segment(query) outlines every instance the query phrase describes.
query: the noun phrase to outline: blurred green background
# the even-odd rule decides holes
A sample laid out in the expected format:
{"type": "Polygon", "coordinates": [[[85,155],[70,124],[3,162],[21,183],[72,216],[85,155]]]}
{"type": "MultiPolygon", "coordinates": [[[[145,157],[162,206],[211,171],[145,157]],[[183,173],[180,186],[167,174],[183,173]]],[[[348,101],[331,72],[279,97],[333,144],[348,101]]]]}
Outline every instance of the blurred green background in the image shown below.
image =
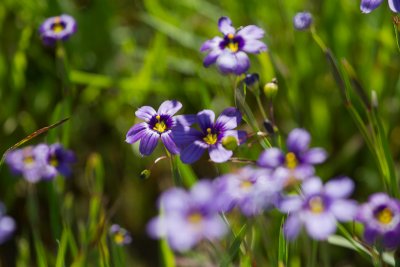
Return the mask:
{"type": "MultiPolygon", "coordinates": [[[[386,3],[370,14],[361,14],[358,1],[280,0],[256,1],[157,0],[137,1],[83,0],[79,1],[1,0],[0,8],[0,148],[2,152],[32,132],[70,115],[70,120],[62,126],[29,142],[29,144],[60,141],[76,152],[79,161],[74,167],[74,174],[64,182],[59,178],[53,183],[42,182],[36,186],[39,203],[39,225],[35,230],[40,235],[51,265],[51,254],[56,254],[60,231],[54,222],[66,220],[61,208],[68,194],[72,199],[72,229],[77,231],[87,223],[91,200],[100,192],[103,206],[110,222],[119,223],[133,234],[133,243],[126,248],[128,266],[158,266],[160,262],[157,242],[149,239],[145,232],[145,226],[149,219],[157,214],[156,199],[160,192],[172,185],[168,161],[162,161],[155,166],[149,179],[141,180],[138,175],[164,153],[161,146],[149,157],[140,157],[137,144],[132,146],[124,142],[126,132],[137,120],[134,115],[135,110],[142,105],[157,107],[166,99],[178,99],[184,106],[180,113],[195,113],[206,108],[219,112],[233,104],[231,78],[218,73],[215,67],[205,69],[202,65],[203,56],[199,51],[202,42],[219,34],[216,22],[220,16],[229,16],[235,26],[254,24],[265,29],[269,52],[257,56],[251,55],[251,72],[259,72],[262,85],[278,75],[279,93],[274,102],[277,125],[285,137],[292,128],[304,127],[313,134],[313,145],[326,147],[330,154],[329,160],[317,169],[324,180],[337,175],[347,174],[357,183],[356,196],[359,201],[364,201],[369,193],[383,190],[376,166],[355,125],[344,106],[324,55],[308,33],[293,30],[292,18],[296,12],[307,10],[313,14],[317,32],[338,58],[346,58],[354,68],[369,96],[371,90],[376,90],[383,119],[387,130],[392,152],[397,165],[400,151],[400,105],[399,54],[393,29],[392,16],[386,3]],[[63,83],[63,68],[56,56],[55,48],[42,45],[37,29],[45,18],[63,13],[71,15],[77,20],[79,31],[64,44],[69,65],[70,83],[67,94],[63,83]],[[70,113],[62,108],[66,94],[71,107],[70,113]],[[52,187],[57,189],[58,197],[51,193],[52,187]],[[92,179],[99,188],[93,189],[92,179]]],[[[33,247],[32,231],[28,222],[27,207],[29,186],[20,178],[12,176],[5,165],[0,172],[0,200],[6,204],[8,211],[17,221],[18,229],[14,239],[0,247],[1,266],[23,266],[23,259],[35,266],[37,254],[33,247]]],[[[204,158],[192,166],[194,171],[200,177],[214,178],[218,173],[227,171],[239,165],[223,164],[217,169],[204,158]]],[[[332,252],[332,266],[350,266],[344,264],[359,261],[350,251],[337,249],[332,252]]],[[[256,160],[261,149],[255,145],[239,149],[239,154],[256,160]]],[[[248,100],[250,106],[255,106],[255,101],[250,95],[248,100]]],[[[254,110],[261,125],[260,111],[254,110]]]]}

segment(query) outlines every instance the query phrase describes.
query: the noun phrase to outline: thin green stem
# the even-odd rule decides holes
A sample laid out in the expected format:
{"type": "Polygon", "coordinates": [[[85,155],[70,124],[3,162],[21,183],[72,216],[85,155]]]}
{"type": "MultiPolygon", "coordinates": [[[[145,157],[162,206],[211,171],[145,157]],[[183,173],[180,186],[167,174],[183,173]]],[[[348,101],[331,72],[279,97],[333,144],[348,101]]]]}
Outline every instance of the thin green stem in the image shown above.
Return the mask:
{"type": "Polygon", "coordinates": [[[256,98],[258,106],[262,115],[263,119],[267,119],[267,116],[264,108],[262,104],[261,99],[259,95],[257,95],[256,98]]]}

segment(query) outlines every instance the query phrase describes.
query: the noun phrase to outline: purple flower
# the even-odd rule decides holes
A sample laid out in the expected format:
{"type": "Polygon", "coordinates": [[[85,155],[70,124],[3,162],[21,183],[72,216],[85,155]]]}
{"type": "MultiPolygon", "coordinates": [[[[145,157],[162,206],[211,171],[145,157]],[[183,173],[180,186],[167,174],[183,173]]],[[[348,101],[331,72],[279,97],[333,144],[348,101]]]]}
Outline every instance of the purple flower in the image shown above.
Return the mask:
{"type": "Polygon", "coordinates": [[[23,175],[26,180],[33,183],[38,181],[45,175],[45,171],[47,167],[46,158],[46,151],[48,151],[48,147],[43,144],[32,147],[34,146],[29,146],[22,149],[17,149],[7,153],[6,162],[9,166],[12,172],[17,175],[23,175]]]}
{"type": "Polygon", "coordinates": [[[264,30],[254,25],[245,26],[237,32],[233,26],[231,20],[227,17],[222,17],[219,19],[218,26],[220,31],[224,36],[223,38],[219,37],[215,37],[212,39],[205,42],[200,49],[201,52],[209,52],[203,61],[205,68],[215,63],[221,72],[225,74],[229,73],[233,73],[237,75],[244,73],[249,69],[250,65],[249,59],[246,53],[259,53],[266,50],[268,48],[262,41],[258,40],[264,37],[264,30]]]}
{"type": "Polygon", "coordinates": [[[60,40],[64,41],[68,39],[72,35],[76,32],[77,26],[75,19],[71,16],[64,14],[62,15],[48,18],[42,23],[39,29],[39,33],[45,45],[53,45],[56,41],[60,40]]]}
{"type": "Polygon", "coordinates": [[[356,219],[364,224],[365,229],[364,232],[364,237],[367,242],[371,244],[377,242],[387,248],[397,248],[400,244],[400,201],[396,199],[391,198],[384,193],[376,193],[371,195],[368,202],[360,206],[356,219]]]}
{"type": "Polygon", "coordinates": [[[293,19],[293,22],[295,29],[300,30],[304,30],[309,29],[313,21],[312,16],[309,12],[300,12],[296,14],[293,19]]]}
{"type": "Polygon", "coordinates": [[[0,202],[0,244],[1,244],[8,240],[12,235],[15,230],[16,226],[14,219],[10,217],[5,215],[5,209],[4,205],[0,202]]]}
{"type": "Polygon", "coordinates": [[[41,150],[46,155],[42,155],[46,158],[47,165],[46,170],[44,176],[45,179],[51,179],[55,177],[59,173],[65,176],[71,175],[71,164],[76,161],[75,154],[71,150],[67,150],[60,144],[57,143],[46,147],[48,148],[46,152],[45,149],[41,150]]]}
{"type": "Polygon", "coordinates": [[[164,192],[160,198],[159,203],[161,211],[161,215],[151,220],[148,226],[148,232],[154,238],[166,238],[172,249],[179,251],[185,251],[193,247],[203,239],[217,239],[222,237],[226,232],[226,227],[219,215],[215,204],[216,192],[211,182],[202,180],[191,188],[190,193],[180,188],[174,188],[164,192]]]}
{"type": "Polygon", "coordinates": [[[113,242],[117,243],[116,244],[121,246],[130,244],[132,242],[132,238],[128,231],[117,224],[113,224],[110,228],[110,234],[112,238],[113,242]]]}
{"type": "Polygon", "coordinates": [[[235,137],[239,144],[243,143],[246,138],[246,132],[242,131],[234,130],[240,123],[242,117],[238,109],[230,107],[223,111],[214,123],[215,115],[212,110],[203,110],[197,114],[197,121],[199,124],[201,131],[188,127],[177,127],[173,134],[174,138],[178,145],[183,148],[180,155],[182,162],[190,164],[198,160],[205,151],[209,150],[210,159],[215,162],[219,163],[227,161],[233,154],[233,152],[224,148],[222,144],[223,137],[231,136],[235,137]]]}
{"type": "Polygon", "coordinates": [[[301,196],[292,196],[286,197],[279,201],[278,207],[281,211],[289,213],[284,226],[284,232],[286,237],[290,240],[296,238],[303,224],[305,224],[306,230],[312,239],[323,240],[327,238],[335,232],[337,221],[345,222],[353,220],[357,212],[357,205],[355,201],[347,199],[354,189],[354,184],[352,180],[346,177],[332,180],[328,182],[323,186],[320,178],[314,177],[307,180],[303,183],[301,196]]]}
{"type": "Polygon", "coordinates": [[[216,206],[217,205],[221,211],[228,211],[237,205],[245,216],[250,216],[260,214],[262,211],[271,206],[275,199],[276,194],[280,191],[282,187],[277,180],[272,178],[271,175],[267,175],[265,171],[248,166],[247,166],[232,174],[228,174],[220,177],[215,180],[216,188],[219,193],[216,206]]]}
{"type": "Polygon", "coordinates": [[[327,156],[325,150],[318,148],[309,148],[311,137],[309,133],[306,130],[297,128],[291,131],[286,142],[288,152],[285,154],[280,148],[270,148],[262,152],[257,162],[259,166],[270,170],[274,170],[276,175],[287,181],[285,182],[289,184],[298,181],[302,181],[314,174],[314,169],[313,165],[324,162],[327,156]]]}
{"type": "MultiPolygon", "coordinates": [[[[384,0],[361,0],[361,3],[360,8],[363,13],[369,13],[378,7],[383,1],[384,0]]],[[[388,3],[390,8],[393,12],[398,13],[400,12],[400,0],[388,0],[388,3]]]]}
{"type": "Polygon", "coordinates": [[[175,100],[168,100],[161,104],[157,112],[151,106],[144,106],[138,109],[135,113],[137,117],[145,121],[134,125],[128,132],[126,136],[126,142],[131,144],[140,140],[139,150],[141,154],[146,156],[151,154],[154,150],[157,144],[159,139],[161,139],[166,148],[171,154],[175,154],[179,153],[179,150],[172,138],[172,128],[179,124],[188,125],[192,122],[186,122],[183,116],[172,116],[181,109],[182,105],[181,103],[175,100]]]}
{"type": "Polygon", "coordinates": [[[75,157],[72,151],[64,149],[61,144],[54,144],[49,146],[46,144],[40,144],[35,146],[30,146],[12,151],[7,154],[6,161],[13,173],[18,175],[22,174],[27,181],[32,182],[37,182],[43,178],[46,179],[52,179],[59,173],[60,173],[66,176],[71,175],[70,164],[75,162],[75,157]]]}

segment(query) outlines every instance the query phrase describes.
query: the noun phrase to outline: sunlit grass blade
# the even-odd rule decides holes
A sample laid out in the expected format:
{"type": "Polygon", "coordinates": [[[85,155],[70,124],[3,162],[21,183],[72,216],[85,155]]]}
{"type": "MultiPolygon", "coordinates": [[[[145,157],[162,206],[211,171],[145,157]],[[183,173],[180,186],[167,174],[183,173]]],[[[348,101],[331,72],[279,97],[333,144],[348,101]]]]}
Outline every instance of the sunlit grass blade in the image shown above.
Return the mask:
{"type": "Polygon", "coordinates": [[[3,154],[0,163],[0,167],[3,164],[6,154],[10,151],[17,148],[27,142],[31,140],[39,135],[44,133],[50,130],[51,129],[56,127],[62,124],[68,120],[70,119],[68,118],[66,118],[53,124],[49,126],[44,127],[36,131],[24,138],[20,141],[15,144],[11,147],[6,150],[3,154]]]}
{"type": "Polygon", "coordinates": [[[278,262],[279,266],[288,266],[288,254],[289,256],[288,244],[284,236],[283,227],[285,220],[283,217],[281,224],[280,231],[279,230],[278,257],[278,262]]]}
{"type": "Polygon", "coordinates": [[[226,267],[231,266],[232,262],[237,256],[239,252],[247,230],[247,224],[246,224],[242,226],[242,227],[235,237],[230,246],[220,265],[222,267],[226,267]]]}
{"type": "Polygon", "coordinates": [[[61,236],[61,240],[60,238],[57,254],[56,263],[55,267],[62,267],[66,266],[65,264],[65,260],[68,247],[68,236],[69,234],[67,229],[64,229],[61,236]]]}

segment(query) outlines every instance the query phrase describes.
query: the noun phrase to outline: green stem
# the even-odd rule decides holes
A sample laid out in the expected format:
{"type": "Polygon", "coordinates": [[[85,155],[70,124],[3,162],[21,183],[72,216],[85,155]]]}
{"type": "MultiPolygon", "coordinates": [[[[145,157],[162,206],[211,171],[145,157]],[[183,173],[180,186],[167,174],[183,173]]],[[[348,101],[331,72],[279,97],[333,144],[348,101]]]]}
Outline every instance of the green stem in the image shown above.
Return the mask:
{"type": "Polygon", "coordinates": [[[312,241],[311,248],[311,254],[309,267],[316,267],[317,262],[318,250],[318,241],[312,240],[311,243],[312,241]]]}
{"type": "Polygon", "coordinates": [[[261,99],[259,95],[257,95],[256,98],[258,106],[262,115],[263,119],[267,119],[267,116],[264,108],[262,104],[261,99]]]}

